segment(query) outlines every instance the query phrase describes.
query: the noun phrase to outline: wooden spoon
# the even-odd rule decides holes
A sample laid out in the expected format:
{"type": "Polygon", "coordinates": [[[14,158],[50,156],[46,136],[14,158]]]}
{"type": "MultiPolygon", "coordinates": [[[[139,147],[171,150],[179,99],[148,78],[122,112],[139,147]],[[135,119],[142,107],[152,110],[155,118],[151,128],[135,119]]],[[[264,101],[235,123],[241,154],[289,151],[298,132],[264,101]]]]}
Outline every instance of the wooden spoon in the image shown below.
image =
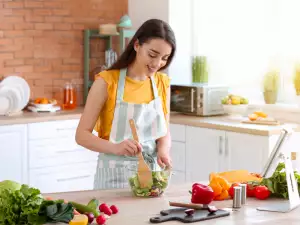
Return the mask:
{"type": "MultiPolygon", "coordinates": [[[[141,188],[151,187],[153,184],[152,176],[152,172],[149,167],[145,161],[143,156],[141,152],[138,155],[138,171],[137,173],[139,181],[141,188]]],[[[139,142],[139,139],[137,133],[135,122],[133,119],[130,119],[129,121],[133,137],[135,141],[139,142]]]]}

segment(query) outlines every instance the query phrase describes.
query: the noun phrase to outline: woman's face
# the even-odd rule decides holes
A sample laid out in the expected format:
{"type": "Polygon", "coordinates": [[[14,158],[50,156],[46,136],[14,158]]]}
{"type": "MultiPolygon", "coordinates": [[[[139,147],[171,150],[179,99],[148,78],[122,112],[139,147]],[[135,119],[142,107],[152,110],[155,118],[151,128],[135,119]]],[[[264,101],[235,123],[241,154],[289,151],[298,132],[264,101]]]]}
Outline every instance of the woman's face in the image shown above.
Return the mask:
{"type": "Polygon", "coordinates": [[[161,68],[165,66],[172,51],[172,49],[171,45],[167,42],[165,40],[156,38],[157,39],[152,39],[149,41],[141,45],[140,46],[137,40],[135,44],[136,58],[136,63],[144,70],[147,75],[151,76],[161,68]]]}

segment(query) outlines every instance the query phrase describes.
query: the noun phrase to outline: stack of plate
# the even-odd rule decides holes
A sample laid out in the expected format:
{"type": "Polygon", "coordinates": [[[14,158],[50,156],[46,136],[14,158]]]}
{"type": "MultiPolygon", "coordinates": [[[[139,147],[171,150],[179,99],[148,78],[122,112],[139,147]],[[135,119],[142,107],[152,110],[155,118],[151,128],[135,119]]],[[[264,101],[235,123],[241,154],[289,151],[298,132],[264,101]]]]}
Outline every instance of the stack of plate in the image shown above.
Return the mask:
{"type": "Polygon", "coordinates": [[[21,112],[27,105],[29,101],[30,97],[30,88],[27,82],[22,78],[18,76],[11,76],[4,78],[0,83],[0,115],[9,115],[21,112]]]}

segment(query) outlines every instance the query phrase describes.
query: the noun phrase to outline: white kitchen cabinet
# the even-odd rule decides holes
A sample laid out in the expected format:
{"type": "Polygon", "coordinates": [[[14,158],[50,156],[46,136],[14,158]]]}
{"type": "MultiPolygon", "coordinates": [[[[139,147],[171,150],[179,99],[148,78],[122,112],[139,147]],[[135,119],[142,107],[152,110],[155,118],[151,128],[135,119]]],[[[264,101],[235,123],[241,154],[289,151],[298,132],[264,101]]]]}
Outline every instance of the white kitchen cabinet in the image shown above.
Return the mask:
{"type": "Polygon", "coordinates": [[[35,170],[30,170],[30,182],[31,186],[35,187],[41,190],[42,193],[66,192],[73,191],[92,190],[94,182],[94,177],[96,170],[96,162],[92,162],[90,163],[75,163],[71,165],[67,165],[51,167],[46,167],[41,169],[35,170]]]}
{"type": "Polygon", "coordinates": [[[30,185],[40,189],[41,191],[50,193],[57,192],[89,190],[93,189],[94,177],[96,170],[96,165],[98,157],[98,153],[86,149],[78,145],[75,140],[75,135],[79,120],[72,120],[54,121],[28,124],[28,141],[29,163],[28,167],[29,171],[29,181],[30,185]]]}
{"type": "Polygon", "coordinates": [[[0,180],[13,180],[17,182],[27,184],[28,182],[28,173],[27,154],[27,125],[22,124],[20,125],[14,125],[0,126],[0,180]]]}
{"type": "Polygon", "coordinates": [[[226,161],[225,162],[223,170],[247,170],[251,172],[260,173],[262,170],[269,154],[269,136],[260,136],[256,135],[246,134],[231,132],[226,132],[225,136],[225,140],[224,153],[222,160],[226,161]]]}
{"type": "Polygon", "coordinates": [[[177,184],[184,183],[186,180],[186,129],[186,125],[170,124],[170,130],[172,142],[171,150],[170,152],[172,160],[173,171],[173,175],[171,179],[172,184],[177,184]]]}
{"type": "Polygon", "coordinates": [[[222,167],[223,159],[221,156],[224,151],[224,142],[225,132],[216,130],[196,127],[187,126],[186,131],[186,170],[187,180],[191,182],[195,182],[199,181],[208,180],[210,172],[218,172],[222,167]]]}
{"type": "Polygon", "coordinates": [[[277,140],[278,135],[270,136],[263,136],[217,130],[205,128],[186,126],[186,180],[192,182],[208,180],[210,172],[220,172],[232,170],[247,170],[250,172],[261,173],[264,166],[277,140]]]}

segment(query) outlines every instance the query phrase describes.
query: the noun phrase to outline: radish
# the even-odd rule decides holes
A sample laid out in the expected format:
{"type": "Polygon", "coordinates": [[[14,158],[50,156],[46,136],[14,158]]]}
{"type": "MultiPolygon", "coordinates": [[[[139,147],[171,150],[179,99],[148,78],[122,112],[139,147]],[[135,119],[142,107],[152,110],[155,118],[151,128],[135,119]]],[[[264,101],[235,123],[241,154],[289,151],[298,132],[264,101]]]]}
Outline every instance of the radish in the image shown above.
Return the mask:
{"type": "Polygon", "coordinates": [[[113,214],[117,214],[118,213],[118,209],[115,205],[111,205],[110,208],[113,214]]]}
{"type": "Polygon", "coordinates": [[[99,205],[99,211],[101,212],[105,212],[103,211],[107,208],[109,208],[107,204],[103,203],[99,205]]]}
{"type": "Polygon", "coordinates": [[[105,224],[106,220],[107,219],[103,216],[105,215],[101,215],[97,217],[96,220],[97,224],[101,225],[105,224]]]}

